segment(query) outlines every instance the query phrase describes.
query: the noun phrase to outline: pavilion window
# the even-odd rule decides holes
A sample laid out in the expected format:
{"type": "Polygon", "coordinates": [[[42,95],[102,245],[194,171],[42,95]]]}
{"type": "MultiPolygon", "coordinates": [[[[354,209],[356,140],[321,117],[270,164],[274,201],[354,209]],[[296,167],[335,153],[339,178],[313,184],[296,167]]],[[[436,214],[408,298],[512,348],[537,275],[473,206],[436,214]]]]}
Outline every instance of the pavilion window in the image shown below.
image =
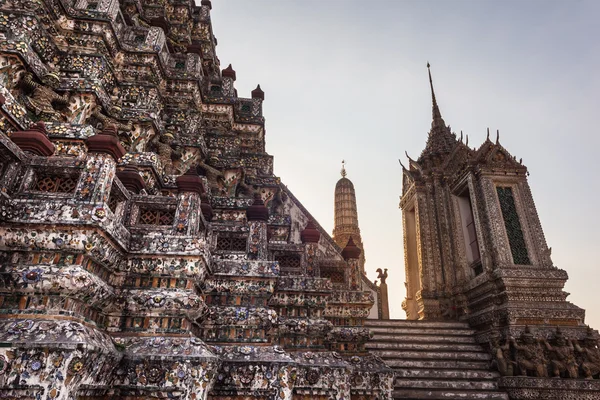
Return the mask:
{"type": "Polygon", "coordinates": [[[530,265],[531,263],[525,241],[524,236],[520,222],[519,216],[517,212],[513,191],[511,187],[502,187],[498,186],[496,188],[505,227],[509,242],[514,263],[518,265],[530,265]]]}

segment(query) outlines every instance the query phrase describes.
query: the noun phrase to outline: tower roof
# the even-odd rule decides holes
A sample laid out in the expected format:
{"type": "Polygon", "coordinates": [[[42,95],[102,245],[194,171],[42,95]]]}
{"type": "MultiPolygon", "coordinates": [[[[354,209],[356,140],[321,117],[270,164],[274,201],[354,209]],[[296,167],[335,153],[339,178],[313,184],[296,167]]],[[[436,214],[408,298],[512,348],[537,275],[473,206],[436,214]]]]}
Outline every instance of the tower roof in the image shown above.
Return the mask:
{"type": "Polygon", "coordinates": [[[435,95],[429,63],[427,64],[432,100],[432,120],[431,127],[425,147],[418,160],[419,162],[430,157],[449,154],[458,142],[455,135],[451,131],[449,126],[446,126],[444,119],[442,117],[435,95]]]}

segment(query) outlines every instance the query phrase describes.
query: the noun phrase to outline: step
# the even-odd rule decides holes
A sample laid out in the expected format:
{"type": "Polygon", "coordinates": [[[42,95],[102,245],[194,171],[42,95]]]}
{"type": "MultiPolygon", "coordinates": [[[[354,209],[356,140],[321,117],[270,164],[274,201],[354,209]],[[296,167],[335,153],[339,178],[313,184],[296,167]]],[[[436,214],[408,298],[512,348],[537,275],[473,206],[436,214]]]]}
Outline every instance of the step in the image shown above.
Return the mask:
{"type": "Polygon", "coordinates": [[[427,351],[437,351],[460,352],[482,352],[483,350],[479,344],[458,344],[422,343],[384,342],[375,341],[366,342],[366,348],[369,350],[404,350],[427,351]]]}
{"type": "Polygon", "coordinates": [[[407,368],[420,369],[458,369],[479,370],[488,371],[490,366],[490,361],[480,361],[470,360],[466,361],[460,360],[433,360],[411,359],[388,359],[384,362],[392,368],[397,369],[407,368]]]}
{"type": "Polygon", "coordinates": [[[412,400],[419,400],[423,399],[436,400],[484,400],[509,400],[508,394],[495,391],[462,391],[440,390],[442,391],[432,390],[404,389],[393,390],[393,399],[412,400]]]}
{"type": "Polygon", "coordinates": [[[384,326],[389,327],[414,328],[448,328],[465,329],[469,329],[469,325],[466,323],[454,321],[426,321],[404,320],[377,320],[374,319],[365,321],[365,326],[372,327],[380,327],[384,326]]]}
{"type": "Polygon", "coordinates": [[[371,332],[376,333],[391,334],[399,336],[407,336],[428,335],[440,337],[447,336],[470,336],[474,335],[475,331],[471,329],[441,328],[422,328],[418,329],[408,328],[382,327],[368,327],[371,332]]]}
{"type": "Polygon", "coordinates": [[[494,371],[471,369],[436,369],[432,368],[424,369],[413,368],[407,369],[402,368],[394,370],[397,378],[437,379],[444,379],[446,380],[451,379],[477,381],[478,380],[495,380],[500,377],[499,373],[494,371]]]}
{"type": "Polygon", "coordinates": [[[373,338],[369,341],[374,342],[399,342],[422,343],[456,343],[473,344],[477,343],[473,336],[445,336],[423,335],[394,335],[382,333],[374,333],[373,338]]]}
{"type": "Polygon", "coordinates": [[[403,359],[426,360],[451,360],[474,361],[486,361],[491,359],[491,355],[483,351],[479,352],[455,352],[433,351],[425,351],[379,350],[371,349],[369,352],[384,359],[396,359],[398,360],[403,359]]]}
{"type": "Polygon", "coordinates": [[[411,388],[415,389],[432,390],[443,390],[443,389],[467,391],[498,391],[498,386],[495,380],[483,381],[448,380],[426,379],[411,379],[397,378],[395,382],[395,389],[411,388]]]}

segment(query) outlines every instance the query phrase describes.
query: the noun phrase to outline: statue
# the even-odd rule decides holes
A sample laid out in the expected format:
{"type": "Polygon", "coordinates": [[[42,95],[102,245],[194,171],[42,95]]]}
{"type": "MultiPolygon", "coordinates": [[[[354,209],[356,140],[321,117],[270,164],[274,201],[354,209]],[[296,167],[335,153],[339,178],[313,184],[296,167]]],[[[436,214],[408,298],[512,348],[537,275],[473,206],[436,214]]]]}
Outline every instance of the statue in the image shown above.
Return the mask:
{"type": "Polygon", "coordinates": [[[209,165],[203,161],[199,161],[198,164],[200,171],[200,175],[205,175],[208,181],[210,187],[215,188],[219,188],[221,185],[224,178],[224,174],[219,170],[209,165]]]}
{"type": "Polygon", "coordinates": [[[547,377],[546,361],[543,349],[538,340],[533,335],[530,330],[529,326],[526,326],[524,331],[520,337],[522,344],[518,344],[514,338],[510,338],[510,342],[516,350],[516,364],[519,375],[524,376],[546,377],[547,377]]]}
{"type": "Polygon", "coordinates": [[[592,329],[588,327],[587,335],[584,341],[584,345],[582,348],[576,341],[574,344],[575,350],[579,353],[583,355],[583,359],[581,363],[581,368],[583,371],[585,379],[593,379],[593,377],[600,374],[600,350],[598,347],[598,341],[594,334],[592,329]]]}
{"type": "Polygon", "coordinates": [[[158,157],[162,165],[163,165],[164,173],[168,175],[172,175],[176,173],[176,170],[173,164],[173,161],[181,157],[181,153],[178,147],[175,143],[175,136],[171,133],[168,132],[161,135],[155,135],[151,142],[155,146],[158,157]]]}
{"type": "Polygon", "coordinates": [[[578,367],[574,353],[574,347],[570,339],[566,339],[563,335],[561,329],[557,328],[554,338],[555,345],[553,346],[549,344],[544,338],[543,342],[550,355],[550,361],[553,377],[561,377],[561,375],[566,375],[570,378],[578,378],[578,367]]]}
{"type": "MultiPolygon", "coordinates": [[[[101,128],[111,125],[115,125],[118,131],[131,132],[133,128],[131,121],[129,121],[126,125],[113,118],[106,115],[102,114],[102,107],[97,105],[90,117],[94,117],[102,125],[101,128]]],[[[125,149],[129,149],[132,143],[130,137],[126,136],[118,135],[121,143],[125,149]]],[[[112,106],[110,114],[118,113],[121,109],[117,106],[112,106]]]]}
{"type": "Polygon", "coordinates": [[[252,197],[254,193],[255,189],[253,186],[249,185],[245,182],[246,175],[246,171],[242,168],[241,175],[241,176],[237,185],[236,192],[236,196],[238,196],[242,194],[252,197]]]}
{"type": "Polygon", "coordinates": [[[273,200],[272,203],[273,210],[277,210],[282,209],[282,208],[284,204],[286,200],[287,202],[287,195],[282,188],[279,188],[276,192],[273,200]]]}
{"type": "Polygon", "coordinates": [[[515,362],[511,360],[510,353],[510,343],[506,342],[504,345],[500,345],[500,341],[498,336],[490,336],[490,349],[494,358],[492,362],[492,366],[496,367],[499,372],[502,376],[514,376],[514,368],[515,362]]]}
{"type": "Polygon", "coordinates": [[[65,106],[69,103],[69,93],[62,96],[54,92],[60,86],[60,80],[57,74],[47,73],[42,79],[43,85],[35,82],[31,73],[26,73],[22,81],[25,88],[31,92],[31,95],[25,97],[24,102],[27,108],[31,110],[39,119],[51,121],[61,121],[65,119],[64,115],[60,112],[54,109],[54,105],[65,106]]]}
{"type": "Polygon", "coordinates": [[[381,284],[386,284],[386,280],[388,276],[387,270],[389,269],[385,268],[384,271],[383,273],[381,268],[379,268],[375,271],[378,273],[378,279],[380,279],[381,284]]]}

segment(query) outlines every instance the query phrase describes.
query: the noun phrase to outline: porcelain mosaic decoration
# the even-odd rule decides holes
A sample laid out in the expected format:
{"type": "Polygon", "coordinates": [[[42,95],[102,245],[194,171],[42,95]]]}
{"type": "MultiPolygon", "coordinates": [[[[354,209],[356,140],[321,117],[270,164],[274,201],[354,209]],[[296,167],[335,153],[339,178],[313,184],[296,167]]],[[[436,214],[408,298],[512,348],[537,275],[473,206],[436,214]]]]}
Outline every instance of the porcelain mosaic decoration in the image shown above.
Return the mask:
{"type": "Polygon", "coordinates": [[[363,346],[370,334],[361,324],[377,302],[368,282],[364,289],[354,276],[361,276],[354,258],[348,258],[274,174],[272,157],[265,152],[265,134],[262,104],[265,96],[259,85],[248,98],[238,97],[234,85],[236,74],[232,67],[220,69],[210,18],[211,2],[205,0],[198,6],[189,1],[0,1],[0,251],[1,269],[0,398],[38,399],[161,398],[186,399],[389,399],[394,375],[382,361],[368,354],[363,346]],[[335,286],[320,273],[322,265],[334,265],[344,274],[335,286]]]}

